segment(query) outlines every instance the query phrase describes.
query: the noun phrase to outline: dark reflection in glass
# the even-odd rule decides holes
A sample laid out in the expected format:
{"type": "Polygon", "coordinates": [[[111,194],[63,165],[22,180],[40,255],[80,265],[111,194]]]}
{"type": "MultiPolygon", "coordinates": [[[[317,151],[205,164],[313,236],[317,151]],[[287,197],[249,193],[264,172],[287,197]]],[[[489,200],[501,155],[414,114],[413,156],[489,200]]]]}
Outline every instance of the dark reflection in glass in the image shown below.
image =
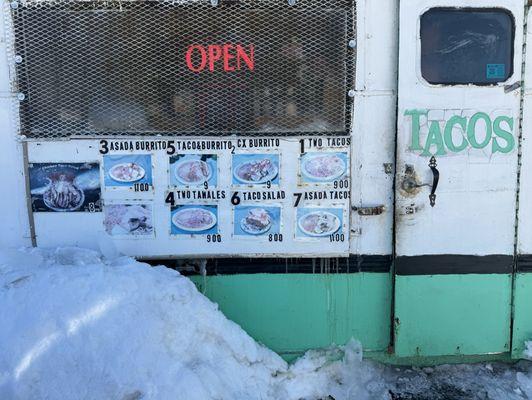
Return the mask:
{"type": "Polygon", "coordinates": [[[218,10],[206,5],[176,6],[138,1],[125,4],[123,9],[93,9],[76,4],[21,10],[15,22],[17,46],[24,58],[24,63],[17,68],[22,90],[29,95],[21,108],[22,129],[28,136],[114,133],[123,134],[184,133],[193,134],[296,134],[300,132],[344,132],[349,124],[349,112],[346,103],[346,91],[350,81],[348,64],[352,54],[346,45],[352,9],[330,7],[274,10],[245,8],[238,4],[218,10]]]}
{"type": "Polygon", "coordinates": [[[423,78],[434,84],[492,84],[506,81],[513,72],[513,54],[514,22],[510,13],[502,9],[483,9],[463,8],[459,9],[439,8],[433,8],[421,16],[421,69],[423,78]]]}

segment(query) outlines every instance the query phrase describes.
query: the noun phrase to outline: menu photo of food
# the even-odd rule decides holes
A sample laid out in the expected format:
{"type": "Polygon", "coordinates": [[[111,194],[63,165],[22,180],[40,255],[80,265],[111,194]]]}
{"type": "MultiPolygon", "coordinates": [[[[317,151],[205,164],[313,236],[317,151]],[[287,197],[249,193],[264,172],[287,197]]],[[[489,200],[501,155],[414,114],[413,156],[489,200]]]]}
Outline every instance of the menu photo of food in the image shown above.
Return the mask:
{"type": "Polygon", "coordinates": [[[103,157],[104,171],[104,182],[106,187],[130,187],[137,183],[152,185],[152,166],[151,155],[147,154],[142,155],[106,155],[103,157]]]}
{"type": "Polygon", "coordinates": [[[104,219],[103,224],[107,233],[112,236],[130,236],[145,237],[154,235],[153,216],[152,204],[105,204],[104,209],[104,219]]]}
{"type": "Polygon", "coordinates": [[[268,183],[277,185],[279,182],[279,154],[234,154],[232,158],[233,184],[238,185],[267,185],[268,183]]]}
{"type": "Polygon", "coordinates": [[[173,186],[205,186],[206,182],[208,187],[215,187],[217,184],[217,155],[209,154],[183,154],[170,157],[170,184],[173,186]]]}
{"type": "Polygon", "coordinates": [[[337,152],[310,152],[302,155],[300,158],[301,182],[306,183],[326,183],[341,179],[348,173],[348,161],[347,153],[337,152]]]}
{"type": "Polygon", "coordinates": [[[263,235],[280,233],[281,227],[281,207],[269,206],[255,205],[257,206],[238,206],[234,208],[234,224],[233,231],[234,235],[242,236],[259,237],[263,235]]]}
{"type": "Polygon", "coordinates": [[[296,237],[311,238],[320,238],[327,237],[336,233],[341,233],[343,222],[343,209],[339,208],[322,208],[311,207],[307,208],[297,208],[296,222],[297,226],[296,231],[296,237]]]}
{"type": "Polygon", "coordinates": [[[100,163],[94,162],[86,163],[29,163],[29,175],[32,210],[36,212],[97,212],[101,211],[100,163]]]}
{"type": "Polygon", "coordinates": [[[179,205],[171,208],[171,235],[190,235],[197,234],[201,235],[208,234],[218,234],[218,207],[214,205],[179,205]]]}

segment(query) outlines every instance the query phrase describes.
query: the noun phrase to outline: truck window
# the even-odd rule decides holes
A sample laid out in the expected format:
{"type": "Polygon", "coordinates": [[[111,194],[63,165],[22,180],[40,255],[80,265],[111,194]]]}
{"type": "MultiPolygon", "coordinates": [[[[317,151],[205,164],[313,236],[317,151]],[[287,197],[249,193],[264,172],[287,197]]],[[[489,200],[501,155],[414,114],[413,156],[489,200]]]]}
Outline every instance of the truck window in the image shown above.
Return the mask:
{"type": "Polygon", "coordinates": [[[422,15],[420,36],[421,40],[421,70],[423,78],[431,84],[444,84],[448,85],[465,84],[488,85],[506,81],[513,74],[513,57],[514,21],[510,11],[498,8],[432,8],[422,15]]]}
{"type": "Polygon", "coordinates": [[[310,0],[291,8],[277,0],[224,2],[220,7],[212,7],[208,1],[188,1],[134,1],[122,9],[108,2],[99,2],[94,9],[82,1],[51,2],[44,11],[39,2],[30,1],[14,13],[16,52],[24,55],[23,62],[17,64],[18,87],[27,96],[20,103],[21,132],[30,137],[59,137],[105,135],[152,135],[165,133],[187,135],[259,135],[263,133],[290,137],[302,133],[319,133],[344,134],[350,130],[351,110],[346,88],[352,86],[354,54],[343,41],[354,36],[354,0],[310,0]]]}

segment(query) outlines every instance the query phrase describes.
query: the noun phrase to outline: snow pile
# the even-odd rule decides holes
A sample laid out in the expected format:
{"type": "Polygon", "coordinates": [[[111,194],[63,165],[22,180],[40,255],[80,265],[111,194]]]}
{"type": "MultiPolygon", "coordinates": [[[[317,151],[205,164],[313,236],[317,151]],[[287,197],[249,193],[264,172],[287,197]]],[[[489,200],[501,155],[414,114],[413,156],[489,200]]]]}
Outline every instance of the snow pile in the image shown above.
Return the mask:
{"type": "Polygon", "coordinates": [[[276,354],[255,342],[236,324],[226,319],[216,306],[196,290],[190,280],[165,267],[151,267],[127,257],[118,257],[108,248],[105,253],[114,261],[106,261],[99,253],[75,248],[61,248],[52,250],[0,251],[0,399],[95,399],[138,400],[142,399],[205,400],[326,400],[474,399],[517,400],[532,398],[532,369],[526,361],[511,367],[500,364],[465,365],[418,369],[389,367],[362,360],[362,349],[354,339],[345,346],[309,352],[290,367],[276,354]]]}
{"type": "MultiPolygon", "coordinates": [[[[0,252],[0,399],[187,399],[283,399],[318,398],[337,391],[338,382],[351,377],[361,364],[362,352],[360,346],[354,341],[347,346],[345,358],[340,348],[322,352],[310,352],[290,368],[277,354],[258,344],[237,325],[226,319],[213,303],[197,291],[192,282],[175,271],[162,267],[151,267],[127,257],[117,258],[107,263],[98,252],[74,248],[62,248],[53,250],[36,249],[25,252],[0,252]]],[[[369,372],[365,379],[361,373],[343,390],[347,393],[363,393],[357,385],[370,377],[369,372]]]]}
{"type": "Polygon", "coordinates": [[[333,347],[323,350],[311,350],[289,367],[288,373],[280,377],[285,396],[278,399],[304,399],[369,400],[390,399],[389,390],[390,384],[384,378],[385,367],[370,361],[362,361],[362,348],[359,342],[352,340],[345,346],[333,347]]]}
{"type": "Polygon", "coordinates": [[[0,399],[171,399],[203,400],[213,398],[250,399],[275,396],[270,392],[260,393],[272,387],[271,381],[277,372],[286,370],[287,366],[279,356],[254,342],[240,327],[226,319],[213,303],[198,292],[191,281],[172,270],[162,267],[153,268],[128,258],[120,258],[110,265],[104,264],[98,253],[86,250],[64,248],[48,252],[39,250],[26,254],[0,256],[0,395],[0,399]]]}

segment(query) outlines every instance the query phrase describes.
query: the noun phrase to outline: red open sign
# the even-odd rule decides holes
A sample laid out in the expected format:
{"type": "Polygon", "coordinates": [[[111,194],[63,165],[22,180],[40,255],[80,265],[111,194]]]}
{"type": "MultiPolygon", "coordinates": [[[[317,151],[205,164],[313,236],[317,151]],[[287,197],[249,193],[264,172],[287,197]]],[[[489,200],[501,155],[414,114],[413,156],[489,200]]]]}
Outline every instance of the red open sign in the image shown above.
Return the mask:
{"type": "Polygon", "coordinates": [[[186,53],[186,63],[189,70],[198,73],[206,70],[213,72],[217,69],[229,72],[240,70],[246,67],[252,72],[254,69],[254,44],[246,45],[226,43],[222,45],[214,44],[206,46],[195,44],[189,46],[186,53]]]}

